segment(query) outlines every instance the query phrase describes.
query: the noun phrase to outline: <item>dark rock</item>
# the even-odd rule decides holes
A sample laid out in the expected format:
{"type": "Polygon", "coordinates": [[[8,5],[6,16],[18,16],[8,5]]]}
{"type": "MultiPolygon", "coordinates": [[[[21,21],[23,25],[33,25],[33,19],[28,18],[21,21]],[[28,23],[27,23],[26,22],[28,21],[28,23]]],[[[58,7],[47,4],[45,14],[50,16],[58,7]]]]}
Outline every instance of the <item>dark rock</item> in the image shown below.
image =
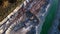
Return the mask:
{"type": "Polygon", "coordinates": [[[3,1],[1,0],[0,1],[0,5],[2,5],[3,1]]]}
{"type": "Polygon", "coordinates": [[[33,16],[33,14],[29,11],[31,10],[27,10],[26,12],[26,16],[29,18],[33,16]]]}
{"type": "Polygon", "coordinates": [[[16,0],[7,0],[11,3],[16,3],[18,1],[16,0]]]}

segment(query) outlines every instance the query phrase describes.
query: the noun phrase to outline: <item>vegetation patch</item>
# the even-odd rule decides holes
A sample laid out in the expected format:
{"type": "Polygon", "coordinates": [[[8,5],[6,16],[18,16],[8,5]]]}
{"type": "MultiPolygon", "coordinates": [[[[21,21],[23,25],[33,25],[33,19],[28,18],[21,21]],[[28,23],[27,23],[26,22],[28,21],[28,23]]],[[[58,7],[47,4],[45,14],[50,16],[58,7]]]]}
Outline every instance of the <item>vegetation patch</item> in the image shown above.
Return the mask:
{"type": "Polygon", "coordinates": [[[21,4],[24,0],[0,0],[0,23],[5,17],[6,19],[6,16],[12,12],[17,6],[21,4]]]}

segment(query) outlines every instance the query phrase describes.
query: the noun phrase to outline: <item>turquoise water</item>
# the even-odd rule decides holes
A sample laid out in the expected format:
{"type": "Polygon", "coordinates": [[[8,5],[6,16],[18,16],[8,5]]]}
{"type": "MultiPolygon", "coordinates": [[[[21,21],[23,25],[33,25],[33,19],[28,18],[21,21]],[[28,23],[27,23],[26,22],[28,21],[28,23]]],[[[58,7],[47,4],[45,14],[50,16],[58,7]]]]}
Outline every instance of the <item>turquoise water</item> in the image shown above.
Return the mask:
{"type": "Polygon", "coordinates": [[[48,34],[48,31],[52,25],[52,21],[54,20],[54,16],[55,16],[57,10],[58,0],[53,0],[53,2],[51,6],[48,14],[45,19],[45,21],[42,27],[42,30],[40,34],[48,34]]]}

